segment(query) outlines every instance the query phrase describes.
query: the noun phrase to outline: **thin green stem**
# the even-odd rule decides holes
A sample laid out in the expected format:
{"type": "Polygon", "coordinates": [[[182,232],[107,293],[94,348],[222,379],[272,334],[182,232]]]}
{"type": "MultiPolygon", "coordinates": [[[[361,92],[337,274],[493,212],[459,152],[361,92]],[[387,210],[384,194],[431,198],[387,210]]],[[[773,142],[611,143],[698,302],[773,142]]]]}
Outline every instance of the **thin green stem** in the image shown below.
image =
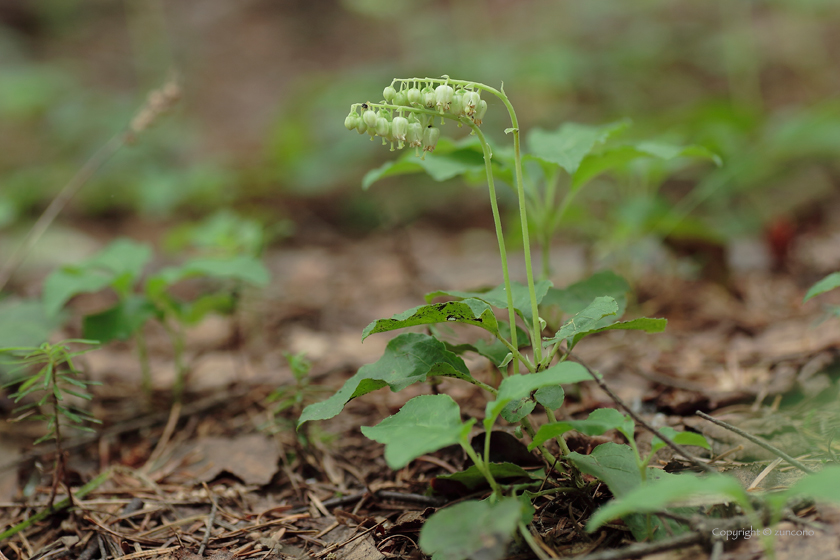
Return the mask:
{"type": "Polygon", "coordinates": [[[534,364],[523,354],[509,342],[502,337],[497,335],[498,340],[499,340],[510,350],[514,357],[522,361],[522,362],[530,372],[536,371],[534,364]]]}
{"type": "Polygon", "coordinates": [[[509,112],[513,130],[516,185],[522,232],[524,257],[528,287],[531,302],[533,325],[532,323],[534,345],[535,363],[541,362],[542,347],[540,342],[542,330],[540,326],[538,305],[536,296],[530,251],[530,245],[527,214],[525,199],[521,158],[520,132],[518,120],[513,107],[503,90],[495,94],[502,100],[509,112]]]}
{"type": "MultiPolygon", "coordinates": [[[[440,78],[418,78],[396,79],[391,83],[402,82],[412,82],[443,83],[451,85],[458,85],[487,91],[500,99],[508,110],[510,116],[514,143],[515,168],[516,186],[522,231],[523,245],[527,280],[533,317],[532,330],[533,334],[532,340],[541,340],[541,332],[531,259],[530,246],[521,157],[520,129],[515,111],[502,86],[501,91],[484,84],[468,81],[451,79],[447,75],[440,78]]],[[[541,363],[541,344],[534,344],[535,363],[541,363]]],[[[485,157],[489,183],[492,172],[489,159],[485,150],[485,157]]],[[[473,128],[478,134],[478,127],[469,123],[473,128]]],[[[507,291],[510,298],[510,287],[506,284],[507,291]]],[[[487,145],[482,136],[482,145],[487,145]]],[[[505,268],[507,258],[503,258],[505,268]]],[[[515,329],[511,329],[514,337],[515,337],[515,329]]],[[[510,325],[514,325],[513,320],[510,325]]]]}
{"type": "Polygon", "coordinates": [[[170,337],[173,347],[176,375],[173,387],[173,402],[180,403],[184,392],[187,369],[184,360],[184,352],[185,344],[184,335],[177,326],[173,327],[164,322],[164,325],[170,337]]]}
{"type": "MultiPolygon", "coordinates": [[[[513,301],[512,287],[510,279],[508,261],[498,204],[496,197],[494,178],[492,170],[492,153],[484,135],[480,128],[467,120],[468,125],[472,128],[479,140],[483,149],[486,173],[490,200],[501,260],[507,302],[511,335],[511,349],[514,353],[513,364],[513,373],[518,373],[519,357],[516,324],[516,316],[513,301]]],[[[506,372],[502,369],[502,375],[506,377],[506,372]]]]}
{"type": "MultiPolygon", "coordinates": [[[[566,442],[562,435],[559,435],[555,438],[559,446],[564,457],[569,455],[570,451],[566,442]]],[[[546,407],[545,411],[549,422],[553,423],[557,422],[556,416],[552,410],[546,407]]]]}
{"type": "Polygon", "coordinates": [[[137,348],[138,357],[141,369],[141,382],[143,393],[150,403],[152,395],[152,386],[151,371],[148,350],[142,327],[135,333],[135,340],[137,348]]]}
{"type": "MultiPolygon", "coordinates": [[[[557,458],[543,446],[541,445],[536,447],[549,465],[555,465],[555,469],[556,469],[562,472],[563,470],[557,458]]],[[[535,432],[527,416],[520,420],[520,424],[533,442],[535,432]]]]}
{"type": "Polygon", "coordinates": [[[529,529],[525,524],[520,522],[518,525],[519,531],[533,553],[541,560],[550,560],[551,557],[543,550],[535,540],[529,529]]]}
{"type": "Polygon", "coordinates": [[[462,442],[461,444],[467,454],[488,482],[489,483],[494,494],[501,497],[501,490],[497,482],[490,471],[487,465],[478,455],[468,442],[462,442]]]}
{"type": "Polygon", "coordinates": [[[474,379],[472,383],[483,389],[484,389],[490,393],[495,397],[498,393],[497,389],[485,383],[480,381],[481,380],[474,379]]]}

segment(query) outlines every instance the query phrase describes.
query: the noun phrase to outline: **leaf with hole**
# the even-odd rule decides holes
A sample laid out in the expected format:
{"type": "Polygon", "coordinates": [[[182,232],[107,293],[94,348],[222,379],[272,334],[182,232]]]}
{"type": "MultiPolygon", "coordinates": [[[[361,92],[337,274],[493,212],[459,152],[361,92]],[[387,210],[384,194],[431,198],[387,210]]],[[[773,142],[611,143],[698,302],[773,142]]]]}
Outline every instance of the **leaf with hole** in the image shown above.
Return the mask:
{"type": "Polygon", "coordinates": [[[393,391],[397,392],[414,383],[425,381],[429,375],[452,377],[475,383],[467,367],[462,359],[446,349],[443,343],[428,335],[417,333],[403,333],[389,342],[383,355],[378,361],[361,367],[355,375],[346,381],[341,389],[325,401],[306,406],[298,421],[298,428],[307,421],[329,419],[339,414],[346,404],[352,399],[387,386],[393,391]]]}
{"type": "Polygon", "coordinates": [[[576,345],[581,339],[587,336],[598,333],[613,330],[631,330],[642,331],[649,334],[664,332],[667,325],[667,319],[661,318],[638,318],[632,320],[615,323],[576,334],[573,340],[572,346],[576,345]]]}
{"type": "Polygon", "coordinates": [[[613,297],[605,296],[603,297],[597,297],[585,308],[577,313],[570,319],[562,325],[552,338],[546,339],[546,342],[551,343],[557,342],[566,339],[572,339],[579,334],[587,333],[597,328],[598,323],[606,317],[615,316],[618,311],[618,305],[613,297]]]}
{"type": "Polygon", "coordinates": [[[499,332],[496,318],[488,303],[475,299],[467,299],[462,301],[447,302],[416,307],[395,315],[388,319],[380,319],[372,322],[363,331],[362,340],[373,334],[419,325],[441,323],[460,323],[478,326],[494,334],[499,332]]]}
{"type": "MultiPolygon", "coordinates": [[[[504,284],[503,284],[485,292],[474,291],[470,292],[458,291],[438,291],[430,293],[425,296],[427,303],[440,296],[449,296],[463,299],[472,298],[478,299],[498,309],[508,309],[507,297],[504,284]]],[[[511,287],[513,298],[514,309],[528,324],[532,324],[532,319],[530,293],[527,287],[517,282],[512,282],[511,287]]],[[[552,284],[549,280],[542,280],[535,285],[536,300],[538,304],[542,301],[552,284]]]]}

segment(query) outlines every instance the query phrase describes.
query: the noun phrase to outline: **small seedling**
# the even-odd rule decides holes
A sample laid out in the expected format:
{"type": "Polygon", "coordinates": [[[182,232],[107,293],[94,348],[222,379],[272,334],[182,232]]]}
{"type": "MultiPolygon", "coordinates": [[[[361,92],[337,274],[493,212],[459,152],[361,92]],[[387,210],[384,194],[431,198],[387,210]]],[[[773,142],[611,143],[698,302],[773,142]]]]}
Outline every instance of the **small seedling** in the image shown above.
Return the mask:
{"type": "Polygon", "coordinates": [[[141,276],[152,255],[152,247],[126,239],[119,239],[82,264],[62,267],[47,278],[44,285],[43,300],[47,314],[57,314],[71,298],[82,293],[94,293],[110,287],[118,295],[118,303],[105,311],[85,317],[83,323],[84,336],[106,343],[116,339],[121,340],[136,339],[143,375],[143,389],[148,397],[151,393],[151,375],[143,329],[148,320],[156,319],[164,326],[172,341],[176,367],[176,379],[173,388],[173,397],[177,402],[181,398],[188,369],[184,359],[186,328],[199,323],[209,312],[230,313],[235,310],[242,284],[265,286],[269,279],[268,271],[257,258],[249,255],[197,257],[189,259],[179,266],[166,267],[150,275],[141,284],[141,276]],[[173,295],[172,288],[182,280],[201,278],[216,281],[215,287],[191,301],[184,301],[173,295]]]}
{"type": "Polygon", "coordinates": [[[99,383],[81,379],[79,371],[73,363],[74,358],[94,348],[72,351],[70,344],[97,345],[96,341],[69,339],[53,344],[45,343],[37,347],[22,347],[0,348],[0,354],[9,355],[21,374],[13,381],[5,385],[18,387],[10,396],[16,404],[28,397],[34,400],[15,409],[14,413],[19,416],[12,421],[30,420],[47,422],[46,433],[35,441],[34,445],[51,439],[55,441],[56,451],[52,488],[48,507],[52,507],[58,487],[65,477],[66,471],[65,467],[66,461],[62,447],[63,440],[66,435],[65,428],[73,428],[85,431],[93,431],[87,424],[97,424],[101,422],[81,409],[68,403],[71,396],[89,401],[92,397],[87,391],[88,387],[99,383]]]}

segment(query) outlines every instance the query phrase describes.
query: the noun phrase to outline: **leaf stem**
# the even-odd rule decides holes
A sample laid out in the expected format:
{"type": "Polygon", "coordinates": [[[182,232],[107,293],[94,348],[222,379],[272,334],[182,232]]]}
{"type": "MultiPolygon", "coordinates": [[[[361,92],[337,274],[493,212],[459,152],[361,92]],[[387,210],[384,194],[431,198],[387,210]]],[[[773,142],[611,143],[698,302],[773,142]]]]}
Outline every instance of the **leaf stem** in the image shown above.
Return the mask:
{"type": "Polygon", "coordinates": [[[501,497],[501,490],[497,482],[490,471],[485,461],[483,461],[472,447],[469,442],[462,441],[461,444],[467,454],[491,486],[493,492],[496,496],[501,497]]]}

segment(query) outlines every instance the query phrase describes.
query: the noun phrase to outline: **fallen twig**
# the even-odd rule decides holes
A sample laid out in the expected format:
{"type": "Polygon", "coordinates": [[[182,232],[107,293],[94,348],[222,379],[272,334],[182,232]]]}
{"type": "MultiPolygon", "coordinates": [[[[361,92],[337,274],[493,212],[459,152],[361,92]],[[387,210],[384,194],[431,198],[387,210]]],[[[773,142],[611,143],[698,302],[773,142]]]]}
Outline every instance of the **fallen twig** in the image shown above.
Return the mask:
{"type": "Polygon", "coordinates": [[[704,471],[711,473],[716,473],[717,471],[697,458],[651,425],[637,414],[607,386],[603,379],[596,375],[578,356],[569,354],[571,357],[586,369],[589,374],[604,392],[617,404],[627,412],[636,423],[644,427],[654,435],[659,438],[669,447],[687,459],[694,466],[704,471]]]}
{"type": "Polygon", "coordinates": [[[701,412],[697,411],[697,415],[711,422],[737,434],[788,462],[790,464],[808,474],[814,474],[814,471],[803,464],[780,449],[772,445],[764,440],[746,432],[732,425],[701,412]]]}

